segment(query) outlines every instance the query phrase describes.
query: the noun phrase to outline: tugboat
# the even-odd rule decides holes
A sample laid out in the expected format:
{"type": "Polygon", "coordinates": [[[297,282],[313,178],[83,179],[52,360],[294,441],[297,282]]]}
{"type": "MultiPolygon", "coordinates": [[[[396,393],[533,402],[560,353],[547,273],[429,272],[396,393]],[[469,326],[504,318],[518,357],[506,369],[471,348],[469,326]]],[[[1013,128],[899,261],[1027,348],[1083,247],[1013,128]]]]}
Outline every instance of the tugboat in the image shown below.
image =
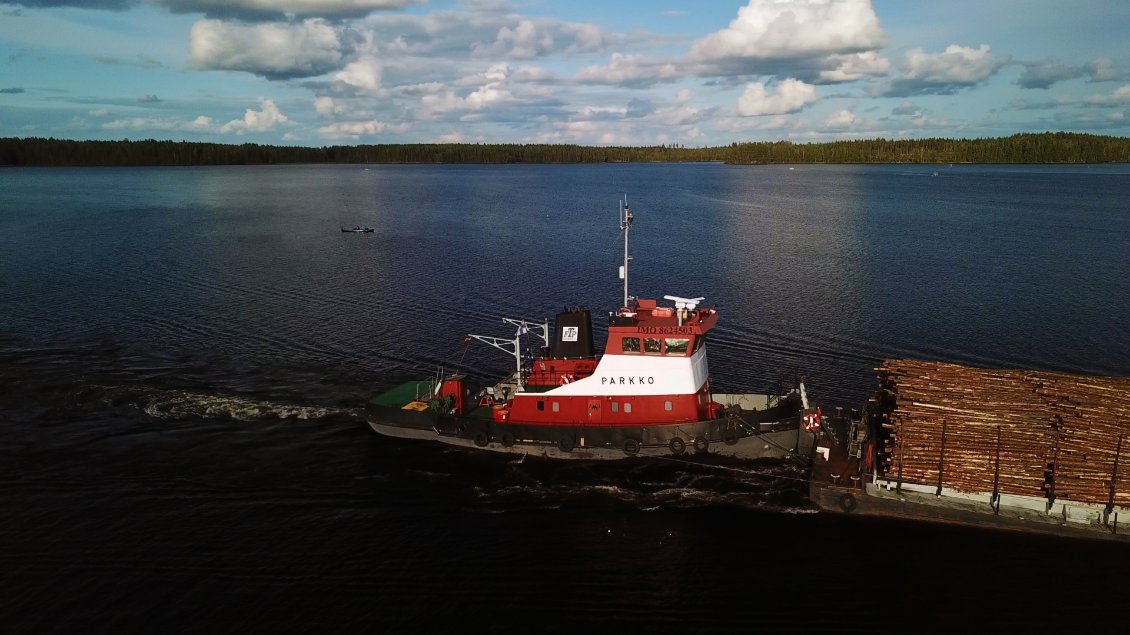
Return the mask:
{"type": "Polygon", "coordinates": [[[375,231],[374,228],[356,225],[351,228],[341,227],[341,231],[344,233],[372,233],[375,231]]]}
{"type": "Polygon", "coordinates": [[[625,200],[620,204],[620,227],[624,243],[624,258],[619,273],[624,285],[621,308],[608,314],[608,336],[602,355],[595,352],[591,314],[586,308],[569,308],[557,314],[551,330],[548,320],[532,326],[525,320],[502,318],[517,330],[513,339],[468,334],[468,341],[480,341],[513,355],[515,372],[496,384],[480,388],[472,385],[464,374],[439,374],[431,380],[408,382],[371,399],[366,410],[372,430],[385,436],[432,440],[454,445],[556,458],[617,459],[639,456],[723,455],[743,459],[805,457],[811,452],[821,414],[810,406],[801,380],[783,394],[713,393],[707,361],[707,336],[720,319],[716,309],[700,307],[703,297],[663,296],[669,304],[628,296],[629,234],[634,218],[625,200]],[[522,359],[522,337],[531,334],[541,340],[540,354],[532,359],[522,359]]]}

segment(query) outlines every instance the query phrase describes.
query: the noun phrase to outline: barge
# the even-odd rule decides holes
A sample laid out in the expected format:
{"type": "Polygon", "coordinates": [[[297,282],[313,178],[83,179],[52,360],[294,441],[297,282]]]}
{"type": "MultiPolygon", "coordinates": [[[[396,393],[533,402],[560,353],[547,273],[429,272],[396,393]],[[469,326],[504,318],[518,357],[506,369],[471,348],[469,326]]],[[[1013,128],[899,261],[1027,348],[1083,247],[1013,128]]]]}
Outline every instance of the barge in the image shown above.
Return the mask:
{"type": "Polygon", "coordinates": [[[811,501],[824,510],[1068,536],[1130,540],[1130,382],[1130,378],[1077,375],[1039,371],[986,369],[932,361],[892,359],[879,366],[879,388],[862,409],[845,413],[839,408],[827,418],[814,450],[809,492],[811,501]]]}

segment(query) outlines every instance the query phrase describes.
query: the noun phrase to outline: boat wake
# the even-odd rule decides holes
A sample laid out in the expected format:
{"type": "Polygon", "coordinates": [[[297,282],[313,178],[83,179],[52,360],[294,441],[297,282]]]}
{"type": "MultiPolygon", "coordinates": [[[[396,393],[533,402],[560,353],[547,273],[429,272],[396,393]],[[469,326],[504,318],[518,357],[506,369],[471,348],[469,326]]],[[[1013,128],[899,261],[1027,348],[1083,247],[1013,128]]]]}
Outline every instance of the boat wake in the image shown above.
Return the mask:
{"type": "Polygon", "coordinates": [[[361,415],[362,410],[358,408],[342,408],[289,404],[246,397],[179,390],[142,387],[92,385],[88,389],[98,401],[107,406],[116,407],[132,407],[153,418],[165,420],[198,419],[228,419],[242,421],[267,420],[315,420],[339,416],[356,417],[361,415]]]}

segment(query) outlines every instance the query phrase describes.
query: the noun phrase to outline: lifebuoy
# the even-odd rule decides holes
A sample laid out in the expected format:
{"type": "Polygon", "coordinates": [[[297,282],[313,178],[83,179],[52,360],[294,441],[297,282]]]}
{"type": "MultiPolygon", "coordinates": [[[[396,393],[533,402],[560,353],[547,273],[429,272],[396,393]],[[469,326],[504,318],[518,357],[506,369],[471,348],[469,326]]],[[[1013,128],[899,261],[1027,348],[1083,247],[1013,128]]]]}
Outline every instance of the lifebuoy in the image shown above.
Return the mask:
{"type": "Polygon", "coordinates": [[[490,442],[490,437],[487,432],[481,430],[476,433],[473,440],[476,446],[481,447],[485,447],[490,442]]]}
{"type": "Polygon", "coordinates": [[[623,446],[623,450],[625,454],[630,455],[634,455],[638,453],[640,448],[640,445],[638,441],[632,438],[629,438],[624,441],[623,446]]]}
{"type": "Polygon", "coordinates": [[[815,413],[810,413],[803,416],[803,424],[806,430],[813,430],[819,427],[819,416],[815,413]]]}
{"type": "Polygon", "coordinates": [[[723,441],[728,445],[735,445],[738,441],[738,435],[736,430],[732,428],[727,428],[723,433],[723,441]]]}
{"type": "Polygon", "coordinates": [[[568,374],[563,374],[560,379],[560,384],[563,385],[569,384],[573,381],[573,377],[568,374]]]}
{"type": "Polygon", "coordinates": [[[669,445],[670,450],[673,455],[678,456],[683,455],[686,449],[686,445],[685,441],[678,437],[675,437],[670,440],[669,445]]]}
{"type": "Polygon", "coordinates": [[[693,441],[693,447],[696,454],[702,454],[707,452],[709,448],[709,441],[705,437],[701,436],[697,436],[693,441]]]}
{"type": "Polygon", "coordinates": [[[558,449],[563,452],[567,453],[572,451],[574,447],[574,442],[571,436],[566,435],[562,435],[558,440],[557,445],[558,449]]]}
{"type": "Polygon", "coordinates": [[[857,501],[853,494],[849,493],[845,493],[837,500],[842,511],[846,513],[850,513],[856,509],[857,501]]]}
{"type": "Polygon", "coordinates": [[[516,439],[513,433],[509,431],[504,431],[501,435],[501,442],[504,447],[512,447],[515,443],[516,439]]]}

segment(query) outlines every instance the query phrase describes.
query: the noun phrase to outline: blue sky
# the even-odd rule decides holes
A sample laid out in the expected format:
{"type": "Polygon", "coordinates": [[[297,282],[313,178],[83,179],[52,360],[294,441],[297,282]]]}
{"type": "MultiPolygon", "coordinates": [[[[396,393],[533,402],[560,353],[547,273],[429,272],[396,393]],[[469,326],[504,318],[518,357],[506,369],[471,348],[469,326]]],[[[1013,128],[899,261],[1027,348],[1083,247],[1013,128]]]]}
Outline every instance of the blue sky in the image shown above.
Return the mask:
{"type": "Polygon", "coordinates": [[[29,0],[0,3],[0,137],[48,137],[82,139],[155,139],[299,145],[440,142],[719,145],[737,141],[1004,136],[1019,132],[1072,131],[1123,136],[1130,134],[1130,47],[1126,43],[1130,4],[1124,0],[770,0],[684,2],[465,0],[29,0]]]}

